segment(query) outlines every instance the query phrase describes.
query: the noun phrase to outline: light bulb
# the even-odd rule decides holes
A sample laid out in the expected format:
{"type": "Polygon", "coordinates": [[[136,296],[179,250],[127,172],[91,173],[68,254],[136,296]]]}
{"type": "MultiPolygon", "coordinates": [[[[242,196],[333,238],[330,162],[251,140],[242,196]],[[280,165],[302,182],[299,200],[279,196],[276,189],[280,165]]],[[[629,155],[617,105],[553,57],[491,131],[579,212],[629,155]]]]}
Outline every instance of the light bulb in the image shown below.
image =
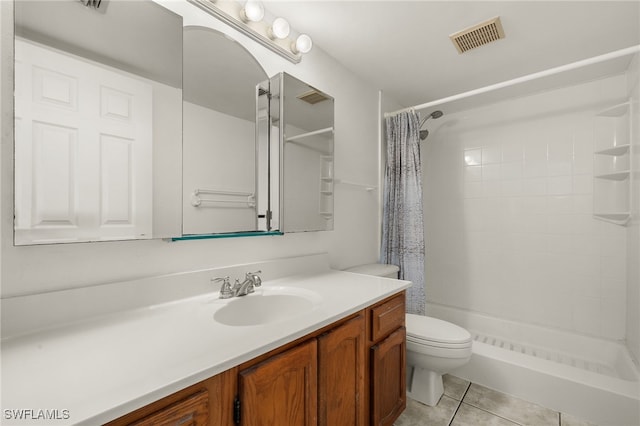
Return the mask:
{"type": "Polygon", "coordinates": [[[245,23],[250,21],[254,22],[258,22],[262,20],[264,16],[264,7],[260,1],[256,0],[248,0],[243,7],[240,12],[241,18],[245,23]]]}
{"type": "Polygon", "coordinates": [[[312,40],[309,35],[304,34],[300,34],[297,38],[294,43],[292,43],[291,47],[292,53],[297,54],[301,53],[303,54],[307,53],[311,50],[312,46],[312,40]]]}
{"type": "Polygon", "coordinates": [[[284,39],[288,37],[290,32],[290,26],[288,22],[283,18],[280,17],[275,19],[271,25],[268,30],[268,34],[271,39],[284,39]]]}

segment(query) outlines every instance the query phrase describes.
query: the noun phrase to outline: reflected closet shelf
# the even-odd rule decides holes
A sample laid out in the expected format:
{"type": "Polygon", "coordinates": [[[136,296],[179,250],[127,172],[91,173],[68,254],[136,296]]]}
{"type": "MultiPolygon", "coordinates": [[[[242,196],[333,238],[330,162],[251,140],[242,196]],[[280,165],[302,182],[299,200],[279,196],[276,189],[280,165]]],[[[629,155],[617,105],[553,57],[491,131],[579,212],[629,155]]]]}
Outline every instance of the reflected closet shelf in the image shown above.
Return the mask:
{"type": "Polygon", "coordinates": [[[337,184],[340,184],[356,188],[366,190],[364,191],[370,192],[377,189],[377,186],[372,185],[368,185],[360,183],[348,181],[340,179],[336,179],[333,181],[337,184]]]}

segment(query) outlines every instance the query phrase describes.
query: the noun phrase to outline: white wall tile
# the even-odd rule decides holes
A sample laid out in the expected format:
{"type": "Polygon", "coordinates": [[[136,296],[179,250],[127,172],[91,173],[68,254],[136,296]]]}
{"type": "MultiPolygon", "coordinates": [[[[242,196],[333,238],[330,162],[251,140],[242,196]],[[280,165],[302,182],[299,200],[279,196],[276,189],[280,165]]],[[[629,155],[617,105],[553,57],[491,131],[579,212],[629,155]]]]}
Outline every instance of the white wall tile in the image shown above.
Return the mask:
{"type": "Polygon", "coordinates": [[[573,164],[572,160],[566,159],[548,159],[548,176],[563,176],[572,175],[573,171],[573,164]]]}
{"type": "Polygon", "coordinates": [[[468,149],[464,150],[464,164],[468,166],[478,166],[482,164],[482,151],[479,147],[474,149],[468,149]]]}
{"type": "Polygon", "coordinates": [[[523,153],[525,162],[540,161],[546,161],[548,157],[547,154],[547,145],[545,141],[537,138],[525,141],[523,145],[524,151],[523,153]]]}
{"type": "Polygon", "coordinates": [[[537,178],[527,178],[523,179],[523,195],[547,195],[547,183],[545,177],[539,177],[537,178]]]}
{"type": "Polygon", "coordinates": [[[469,165],[464,167],[464,178],[465,182],[470,182],[481,181],[482,179],[482,167],[479,165],[469,165]]]}
{"type": "Polygon", "coordinates": [[[527,158],[523,164],[523,177],[527,178],[546,177],[548,168],[546,159],[537,159],[535,158],[531,159],[527,158]]]}
{"type": "Polygon", "coordinates": [[[573,326],[576,331],[593,335],[600,335],[602,330],[600,317],[602,312],[600,308],[601,298],[582,296],[578,296],[574,299],[573,316],[573,326]]]}
{"type": "Polygon", "coordinates": [[[467,198],[474,198],[481,197],[483,193],[482,182],[476,182],[470,181],[472,182],[465,182],[464,185],[464,197],[467,198]]]}
{"type": "Polygon", "coordinates": [[[579,296],[585,296],[595,298],[602,298],[602,287],[600,278],[596,275],[590,275],[577,273],[570,278],[574,295],[579,296]]]}
{"type": "Polygon", "coordinates": [[[559,138],[554,142],[548,142],[547,146],[548,154],[548,160],[553,161],[569,161],[573,160],[573,142],[572,138],[563,139],[559,138]]]}
{"type": "Polygon", "coordinates": [[[588,214],[592,214],[593,208],[593,198],[591,194],[587,194],[585,195],[574,195],[571,197],[572,205],[572,212],[575,213],[588,214]]]}
{"type": "Polygon", "coordinates": [[[501,179],[519,179],[523,177],[523,161],[511,161],[509,162],[503,162],[501,166],[501,179]]]}
{"type": "Polygon", "coordinates": [[[546,178],[547,185],[546,190],[548,195],[555,195],[572,194],[572,184],[573,184],[571,176],[550,176],[546,178]]]}
{"type": "Polygon", "coordinates": [[[499,163],[491,163],[487,164],[482,164],[482,179],[486,181],[491,180],[497,180],[501,179],[501,169],[502,165],[499,163]]]}
{"type": "Polygon", "coordinates": [[[498,144],[490,144],[492,145],[482,146],[482,165],[489,164],[499,163],[502,161],[502,157],[501,146],[498,144]]]}
{"type": "Polygon", "coordinates": [[[621,340],[625,338],[626,332],[626,300],[617,298],[603,297],[602,300],[600,317],[601,319],[601,333],[612,339],[621,340]]]}
{"type": "Polygon", "coordinates": [[[591,175],[575,175],[572,179],[572,194],[593,194],[593,179],[591,175]]]}
{"type": "Polygon", "coordinates": [[[547,205],[547,209],[550,214],[560,214],[573,213],[573,200],[571,196],[565,195],[553,195],[545,198],[547,205]]]}
{"type": "Polygon", "coordinates": [[[502,182],[498,179],[494,180],[484,181],[483,180],[482,185],[483,197],[498,197],[501,195],[502,187],[502,182]]]}
{"type": "Polygon", "coordinates": [[[517,197],[523,195],[522,183],[522,179],[513,179],[511,180],[502,180],[501,184],[502,195],[506,197],[517,197]]]}
{"type": "Polygon", "coordinates": [[[522,162],[524,158],[524,143],[520,140],[517,139],[506,142],[502,144],[502,162],[510,162],[517,161],[522,162]]]}

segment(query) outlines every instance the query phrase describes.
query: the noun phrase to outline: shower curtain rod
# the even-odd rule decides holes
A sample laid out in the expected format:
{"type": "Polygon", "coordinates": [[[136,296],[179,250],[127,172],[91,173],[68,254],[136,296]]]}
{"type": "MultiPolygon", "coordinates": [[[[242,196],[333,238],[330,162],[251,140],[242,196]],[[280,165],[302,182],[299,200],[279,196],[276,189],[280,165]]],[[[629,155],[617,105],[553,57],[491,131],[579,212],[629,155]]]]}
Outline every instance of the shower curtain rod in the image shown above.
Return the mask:
{"type": "Polygon", "coordinates": [[[630,47],[611,52],[601,55],[545,70],[491,85],[436,100],[411,107],[404,108],[396,111],[384,114],[385,118],[393,116],[402,112],[424,109],[457,100],[466,98],[533,80],[586,66],[629,55],[640,52],[640,45],[636,45],[630,47]]]}

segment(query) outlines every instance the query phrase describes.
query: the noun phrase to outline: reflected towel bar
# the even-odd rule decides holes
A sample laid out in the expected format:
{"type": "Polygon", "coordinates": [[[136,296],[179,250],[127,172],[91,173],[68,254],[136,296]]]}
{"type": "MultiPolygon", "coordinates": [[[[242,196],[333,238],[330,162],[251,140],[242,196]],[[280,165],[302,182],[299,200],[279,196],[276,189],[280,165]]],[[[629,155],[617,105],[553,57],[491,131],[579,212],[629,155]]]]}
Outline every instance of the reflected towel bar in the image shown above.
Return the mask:
{"type": "Polygon", "coordinates": [[[255,198],[255,194],[247,192],[226,191],[220,190],[199,189],[195,189],[192,194],[191,204],[195,207],[200,207],[203,202],[213,203],[236,204],[246,204],[246,207],[253,208],[256,206],[255,198]],[[247,198],[244,200],[236,200],[228,198],[202,198],[200,194],[219,195],[226,197],[240,197],[247,198]]]}

